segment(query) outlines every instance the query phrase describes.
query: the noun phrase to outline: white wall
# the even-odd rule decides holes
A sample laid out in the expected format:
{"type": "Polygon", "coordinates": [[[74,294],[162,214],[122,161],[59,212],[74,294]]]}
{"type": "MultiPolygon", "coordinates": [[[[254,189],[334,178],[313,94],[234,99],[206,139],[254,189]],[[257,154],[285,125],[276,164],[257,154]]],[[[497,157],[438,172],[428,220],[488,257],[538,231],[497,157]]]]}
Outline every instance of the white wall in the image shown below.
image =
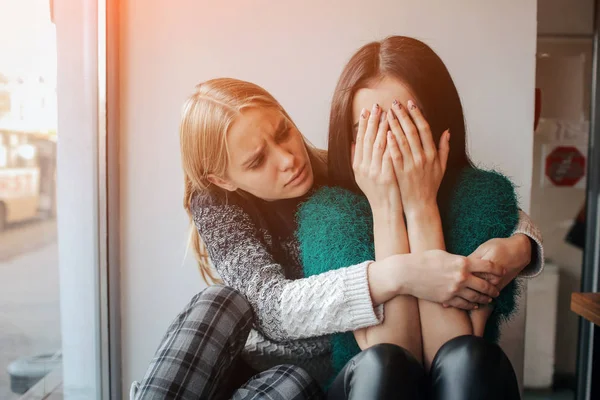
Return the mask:
{"type": "Polygon", "coordinates": [[[123,340],[124,385],[141,378],[166,327],[192,295],[204,286],[190,259],[183,265],[187,221],[181,205],[183,193],[177,130],[181,104],[197,82],[219,76],[230,76],[254,81],[272,92],[288,110],[304,134],[317,145],[325,147],[329,102],[338,76],[347,59],[362,44],[392,34],[410,35],[428,42],[445,61],[454,77],[465,106],[473,158],[490,166],[497,166],[513,177],[519,188],[523,209],[529,209],[531,178],[536,22],[536,0],[485,1],[477,0],[434,1],[382,0],[367,2],[356,0],[280,2],[262,0],[229,2],[222,4],[206,1],[181,0],[174,2],[151,0],[127,0],[122,4],[121,75],[121,145],[123,340]]]}

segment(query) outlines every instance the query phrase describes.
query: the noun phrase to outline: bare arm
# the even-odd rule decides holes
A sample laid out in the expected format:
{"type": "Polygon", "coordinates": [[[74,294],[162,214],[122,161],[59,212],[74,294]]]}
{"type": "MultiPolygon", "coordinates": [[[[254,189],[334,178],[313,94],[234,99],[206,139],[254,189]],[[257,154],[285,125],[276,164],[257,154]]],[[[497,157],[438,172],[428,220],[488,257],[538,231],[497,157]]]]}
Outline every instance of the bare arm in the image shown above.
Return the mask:
{"type": "MultiPolygon", "coordinates": [[[[386,316],[382,324],[366,328],[355,332],[355,336],[360,347],[364,349],[379,343],[393,343],[405,348],[420,361],[422,357],[422,347],[420,321],[417,299],[411,296],[400,295],[385,303],[384,308],[386,316]]],[[[402,213],[381,211],[374,212],[374,228],[376,259],[381,260],[395,254],[404,254],[409,252],[408,237],[402,213]]]]}
{"type": "MultiPolygon", "coordinates": [[[[460,335],[473,334],[472,322],[466,311],[455,308],[445,308],[440,304],[420,299],[418,303],[421,316],[421,328],[423,332],[423,350],[425,361],[425,365],[429,366],[441,346],[449,340],[460,335]]],[[[440,215],[437,206],[426,208],[407,217],[408,233],[412,251],[417,252],[434,249],[445,249],[440,215]]]]}
{"type": "MultiPolygon", "coordinates": [[[[396,102],[393,107],[388,119],[401,153],[401,160],[394,165],[401,192],[407,220],[408,235],[411,252],[419,252],[435,249],[445,250],[441,220],[436,198],[444,173],[449,150],[449,133],[443,134],[440,143],[440,156],[434,144],[429,126],[414,103],[409,102],[408,109],[396,102]]],[[[457,336],[473,333],[471,320],[465,311],[453,308],[445,308],[441,305],[420,299],[418,303],[421,319],[421,326],[423,337],[423,352],[426,368],[429,366],[440,347],[449,340],[457,336]]]]}
{"type": "MultiPolygon", "coordinates": [[[[384,112],[382,113],[379,107],[374,107],[367,121],[365,109],[361,113],[357,136],[357,146],[355,152],[354,168],[357,181],[367,196],[373,213],[375,254],[377,262],[383,260],[391,255],[409,253],[407,232],[403,217],[400,193],[394,173],[388,143],[388,124],[384,112]]],[[[416,358],[421,359],[420,326],[416,298],[409,296],[398,296],[384,304],[385,319],[382,324],[355,331],[354,336],[360,348],[364,349],[379,343],[393,343],[408,349],[416,358]]]]}

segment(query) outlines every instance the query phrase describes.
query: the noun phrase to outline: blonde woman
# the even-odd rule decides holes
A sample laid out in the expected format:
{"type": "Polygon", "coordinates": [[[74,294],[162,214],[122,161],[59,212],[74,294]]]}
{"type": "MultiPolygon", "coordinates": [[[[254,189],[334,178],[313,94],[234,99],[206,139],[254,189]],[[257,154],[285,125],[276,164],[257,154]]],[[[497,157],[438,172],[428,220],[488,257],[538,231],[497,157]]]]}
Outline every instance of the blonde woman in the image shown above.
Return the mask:
{"type": "MultiPolygon", "coordinates": [[[[486,260],[456,256],[440,250],[391,256],[375,262],[368,261],[304,279],[298,255],[298,246],[294,236],[296,207],[314,188],[326,183],[326,161],[303,137],[281,105],[265,90],[253,84],[233,79],[216,79],[200,84],[184,106],[180,134],[185,186],[184,206],[195,226],[191,239],[205,281],[216,281],[210,267],[211,262],[224,284],[211,286],[196,296],[170,326],[142,382],[133,386],[133,397],[145,399],[172,398],[266,398],[289,399],[319,398],[323,396],[320,386],[331,377],[329,334],[351,331],[381,324],[383,304],[406,293],[436,303],[451,303],[474,289],[491,298],[498,293],[496,287],[474,274],[502,275],[504,267],[486,260]],[[468,280],[460,277],[459,271],[466,272],[468,280]]],[[[378,345],[364,351],[360,360],[363,370],[380,371],[369,376],[373,391],[389,383],[405,394],[419,393],[414,377],[419,377],[421,366],[408,352],[397,346],[378,345]],[[386,364],[395,368],[376,368],[386,364]]],[[[494,251],[501,252],[505,249],[497,241],[489,244],[494,251]]],[[[522,254],[522,263],[529,263],[530,250],[522,254]]]]}

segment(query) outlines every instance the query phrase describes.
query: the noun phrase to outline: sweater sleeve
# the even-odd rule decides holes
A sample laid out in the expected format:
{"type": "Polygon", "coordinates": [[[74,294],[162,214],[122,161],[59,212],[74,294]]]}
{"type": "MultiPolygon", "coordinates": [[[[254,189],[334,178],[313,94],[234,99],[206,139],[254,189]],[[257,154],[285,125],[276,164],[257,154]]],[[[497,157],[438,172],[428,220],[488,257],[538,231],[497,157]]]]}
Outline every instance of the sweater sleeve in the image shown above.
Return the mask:
{"type": "Polygon", "coordinates": [[[279,341],[299,339],[359,329],[380,323],[370,295],[367,274],[368,261],[355,265],[307,278],[292,280],[286,279],[283,267],[275,262],[253,221],[243,208],[235,204],[225,204],[214,196],[204,195],[195,198],[192,207],[195,224],[207,248],[210,259],[224,283],[242,293],[252,305],[256,318],[256,327],[268,338],[279,341]]]}
{"type": "Polygon", "coordinates": [[[532,252],[530,264],[523,269],[520,274],[521,277],[530,278],[536,277],[542,272],[544,265],[544,251],[542,241],[542,236],[538,228],[527,214],[521,210],[519,210],[519,219],[518,224],[513,233],[513,235],[521,233],[529,237],[532,243],[532,252]]]}

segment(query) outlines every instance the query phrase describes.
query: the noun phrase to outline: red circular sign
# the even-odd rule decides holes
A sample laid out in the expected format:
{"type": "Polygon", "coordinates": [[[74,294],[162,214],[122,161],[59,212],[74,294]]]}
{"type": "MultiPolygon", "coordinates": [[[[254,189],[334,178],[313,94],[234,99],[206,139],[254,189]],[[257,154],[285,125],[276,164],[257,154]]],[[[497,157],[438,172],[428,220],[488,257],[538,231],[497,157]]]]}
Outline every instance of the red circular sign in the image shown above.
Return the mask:
{"type": "Polygon", "coordinates": [[[584,155],[575,147],[571,146],[558,146],[546,157],[545,164],[545,172],[547,177],[557,186],[573,186],[578,183],[585,174],[586,163],[584,155]]]}

